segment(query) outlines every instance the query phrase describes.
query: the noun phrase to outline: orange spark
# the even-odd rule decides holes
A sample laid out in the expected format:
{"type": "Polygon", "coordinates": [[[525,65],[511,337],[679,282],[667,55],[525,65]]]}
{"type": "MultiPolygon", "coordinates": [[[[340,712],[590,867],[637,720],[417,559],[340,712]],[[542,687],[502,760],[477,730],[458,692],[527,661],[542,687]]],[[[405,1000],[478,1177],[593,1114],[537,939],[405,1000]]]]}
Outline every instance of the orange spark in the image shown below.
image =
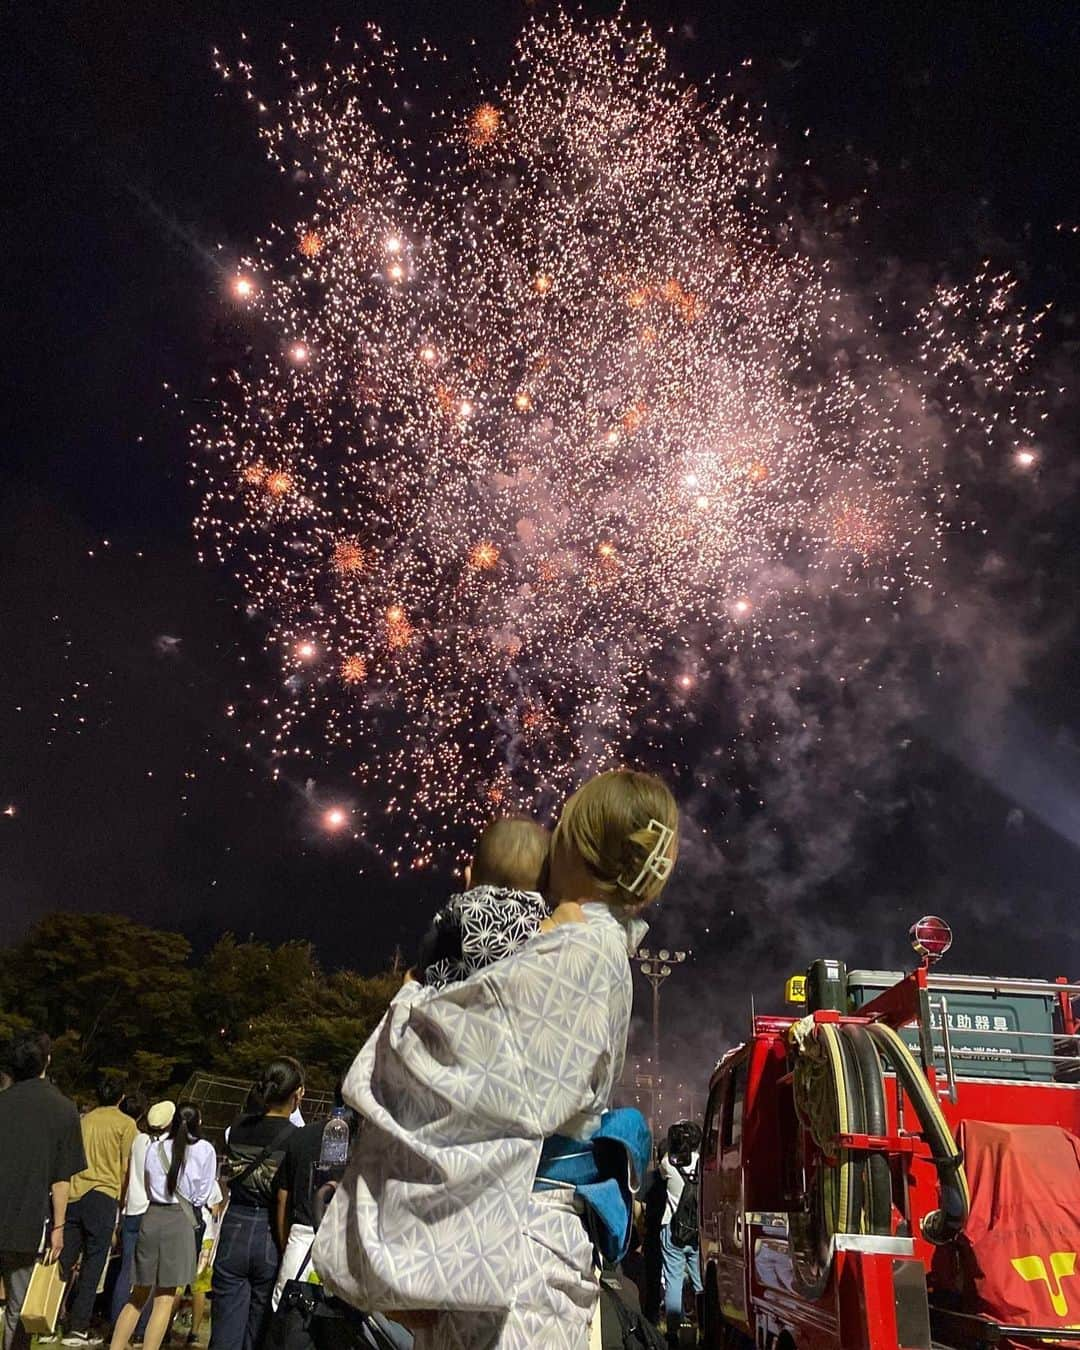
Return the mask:
{"type": "Polygon", "coordinates": [[[537,293],[542,295],[549,292],[553,283],[553,279],[550,274],[544,273],[537,273],[533,280],[533,288],[537,293]]]}
{"type": "Polygon", "coordinates": [[[341,679],[347,684],[356,684],[361,683],[366,679],[368,671],[367,662],[363,656],[356,654],[351,654],[343,659],[340,669],[341,679]]]}
{"type": "Polygon", "coordinates": [[[289,493],[293,486],[293,480],[290,474],[282,470],[277,470],[265,477],[265,487],[269,494],[275,497],[282,497],[289,493]]]}
{"type": "Polygon", "coordinates": [[[476,107],[469,118],[467,138],[469,145],[476,149],[482,148],[490,144],[497,136],[500,128],[502,115],[500,111],[495,105],[485,102],[476,107]]]}
{"type": "Polygon", "coordinates": [[[356,541],[352,539],[343,539],[336,543],[333,550],[332,563],[335,570],[344,574],[356,573],[364,570],[367,563],[366,555],[362,546],[356,541]]]}
{"type": "Polygon", "coordinates": [[[521,412],[526,412],[531,410],[533,405],[531,395],[526,390],[521,390],[516,393],[513,400],[515,409],[521,412]]]}
{"type": "Polygon", "coordinates": [[[321,236],[315,231],[307,231],[301,237],[298,244],[298,251],[305,257],[311,259],[317,257],[324,247],[324,242],[321,236]]]}
{"type": "Polygon", "coordinates": [[[406,617],[403,608],[397,604],[388,608],[386,612],[387,627],[386,634],[386,639],[389,646],[394,649],[399,649],[408,645],[413,635],[413,628],[406,617]]]}
{"type": "Polygon", "coordinates": [[[484,540],[473,545],[469,552],[468,558],[470,566],[477,570],[488,571],[493,569],[497,566],[500,556],[500,550],[490,541],[484,540]]]}

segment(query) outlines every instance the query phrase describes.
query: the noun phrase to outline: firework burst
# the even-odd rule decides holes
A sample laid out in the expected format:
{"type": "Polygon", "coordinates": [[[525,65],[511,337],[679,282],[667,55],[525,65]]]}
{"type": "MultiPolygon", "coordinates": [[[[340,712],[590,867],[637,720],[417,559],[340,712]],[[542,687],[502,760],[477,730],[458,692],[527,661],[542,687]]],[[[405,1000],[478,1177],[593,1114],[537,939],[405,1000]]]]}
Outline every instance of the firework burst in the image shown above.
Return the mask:
{"type": "Polygon", "coordinates": [[[973,415],[965,384],[989,380],[1005,400],[1026,349],[1025,331],[1003,333],[1008,284],[984,275],[973,293],[939,291],[908,324],[893,325],[838,287],[830,264],[799,250],[773,158],[754,117],[728,97],[708,101],[667,74],[665,52],[646,30],[561,19],[527,26],[505,88],[435,115],[424,142],[389,133],[362,96],[397,58],[379,39],[351,65],[302,80],[290,53],[282,61],[293,87],[264,135],[271,158],[305,187],[299,215],[242,264],[247,308],[260,317],[263,349],[192,438],[207,490],[197,525],[214,555],[234,569],[282,664],[281,696],[264,731],[275,754],[342,756],[361,784],[378,786],[379,809],[412,822],[403,837],[430,842],[508,806],[529,806],[621,756],[645,692],[669,679],[685,705],[699,681],[676,677],[691,641],[714,653],[791,625],[829,587],[863,585],[889,602],[932,575],[941,532],[943,449],[952,434],[1016,440],[1015,412],[973,415]],[[960,321],[977,301],[986,327],[960,321]]]}

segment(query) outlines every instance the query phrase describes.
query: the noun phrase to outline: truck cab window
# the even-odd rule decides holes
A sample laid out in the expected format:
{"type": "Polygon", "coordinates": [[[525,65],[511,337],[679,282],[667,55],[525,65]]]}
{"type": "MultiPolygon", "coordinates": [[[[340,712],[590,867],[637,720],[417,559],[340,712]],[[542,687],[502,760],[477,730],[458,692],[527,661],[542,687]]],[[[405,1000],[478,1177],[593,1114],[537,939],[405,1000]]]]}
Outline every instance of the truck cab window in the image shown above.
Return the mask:
{"type": "Polygon", "coordinates": [[[743,1108],[747,1071],[747,1062],[743,1059],[728,1076],[726,1085],[729,1089],[726,1095],[721,1136],[721,1152],[738,1148],[741,1142],[743,1108]]]}
{"type": "Polygon", "coordinates": [[[706,1113],[706,1125],[701,1157],[705,1169],[716,1167],[719,1159],[719,1144],[723,1114],[724,1101],[729,1080],[726,1076],[714,1085],[710,1093],[706,1113]]]}

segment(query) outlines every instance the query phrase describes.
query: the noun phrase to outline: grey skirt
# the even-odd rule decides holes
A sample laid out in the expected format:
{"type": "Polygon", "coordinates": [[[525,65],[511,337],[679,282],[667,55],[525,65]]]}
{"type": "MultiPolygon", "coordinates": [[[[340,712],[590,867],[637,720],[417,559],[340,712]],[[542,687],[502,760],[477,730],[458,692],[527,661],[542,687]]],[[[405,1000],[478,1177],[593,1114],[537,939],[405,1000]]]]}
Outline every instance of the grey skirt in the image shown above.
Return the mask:
{"type": "Polygon", "coordinates": [[[197,1254],[195,1247],[195,1231],[179,1205],[152,1204],[142,1217],[134,1257],[134,1285],[162,1288],[182,1288],[192,1283],[196,1275],[197,1254]]]}

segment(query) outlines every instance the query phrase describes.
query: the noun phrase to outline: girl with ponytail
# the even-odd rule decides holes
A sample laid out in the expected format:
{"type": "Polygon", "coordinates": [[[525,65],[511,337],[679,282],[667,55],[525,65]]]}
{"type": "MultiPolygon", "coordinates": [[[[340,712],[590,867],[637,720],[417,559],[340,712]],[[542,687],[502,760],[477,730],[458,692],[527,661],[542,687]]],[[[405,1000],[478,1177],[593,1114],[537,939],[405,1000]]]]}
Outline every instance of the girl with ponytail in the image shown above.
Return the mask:
{"type": "Polygon", "coordinates": [[[134,1287],[130,1298],[115,1321],[110,1350],[125,1350],[145,1305],[152,1295],[152,1308],[143,1343],[146,1350],[158,1350],[167,1331],[176,1295],[194,1280],[197,1260],[196,1227],[199,1213],[213,1191],[218,1163],[212,1143],[202,1139],[199,1109],[191,1102],[177,1105],[166,1138],[152,1141],[146,1151],[145,1184],[149,1207],[140,1224],[134,1257],[134,1287]]]}
{"type": "Polygon", "coordinates": [[[292,1057],[282,1056],[269,1063],[249,1091],[244,1110],[227,1132],[227,1155],[222,1178],[228,1181],[230,1203],[223,1219],[212,1279],[213,1305],[210,1350],[253,1350],[261,1344],[280,1257],[271,1222],[275,1180],[289,1139],[297,1127],[288,1119],[299,1107],[304,1091],[304,1070],[292,1057]]]}

